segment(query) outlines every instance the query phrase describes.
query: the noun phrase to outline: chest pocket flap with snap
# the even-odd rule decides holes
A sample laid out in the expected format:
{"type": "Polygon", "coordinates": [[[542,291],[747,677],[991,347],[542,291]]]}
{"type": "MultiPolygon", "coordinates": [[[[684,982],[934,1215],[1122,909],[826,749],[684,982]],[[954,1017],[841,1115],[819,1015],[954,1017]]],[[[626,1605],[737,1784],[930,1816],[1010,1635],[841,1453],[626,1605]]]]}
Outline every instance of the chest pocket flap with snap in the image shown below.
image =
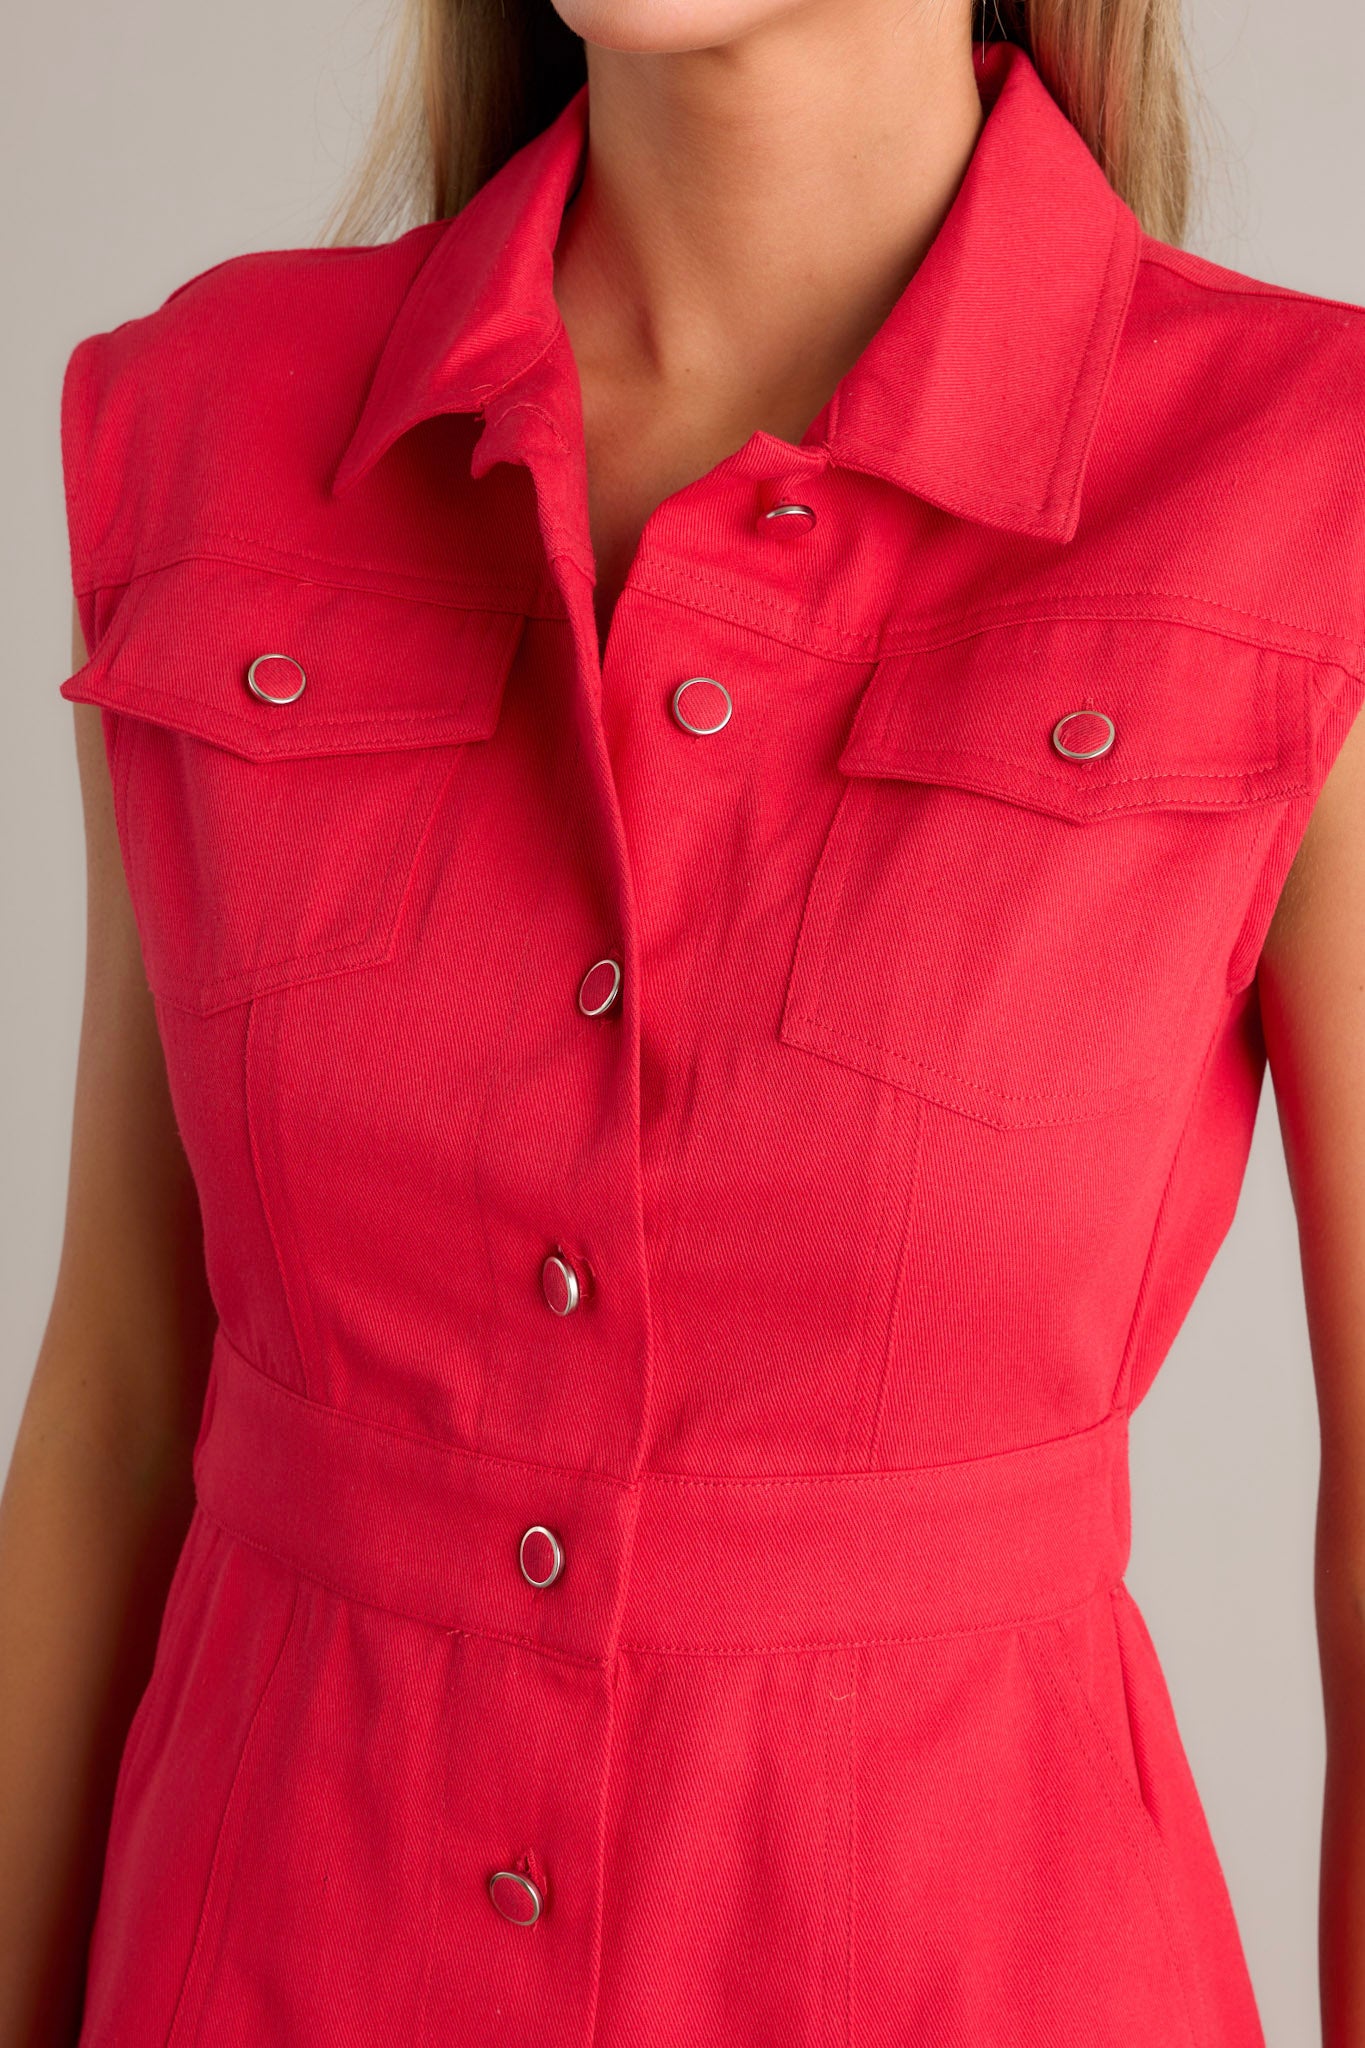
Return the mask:
{"type": "Polygon", "coordinates": [[[1300,657],[1156,619],[1029,620],[878,661],[836,764],[844,781],[805,903],[781,1021],[781,1039],[1003,1127],[1075,1120],[1169,1088],[1182,1037],[1219,947],[1234,940],[1255,860],[1281,804],[1307,787],[1309,663],[1300,657]]]}
{"type": "Polygon", "coordinates": [[[404,894],[423,836],[469,743],[489,740],[496,731],[505,684],[526,624],[522,612],[468,609],[306,580],[220,561],[188,559],[129,585],[89,661],[62,685],[61,695],[114,713],[110,754],[117,822],[150,985],[167,1001],[202,1012],[218,1009],[292,982],[378,962],[392,943],[404,894]]]}

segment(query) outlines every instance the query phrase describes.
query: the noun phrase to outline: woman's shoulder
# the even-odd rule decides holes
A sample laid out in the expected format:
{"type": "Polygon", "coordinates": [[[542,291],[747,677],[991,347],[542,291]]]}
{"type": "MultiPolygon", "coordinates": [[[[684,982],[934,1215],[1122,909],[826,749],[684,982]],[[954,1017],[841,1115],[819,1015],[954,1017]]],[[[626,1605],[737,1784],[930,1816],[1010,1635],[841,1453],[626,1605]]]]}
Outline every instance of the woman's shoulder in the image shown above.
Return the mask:
{"type": "Polygon", "coordinates": [[[1120,505],[1140,534],[1133,550],[1152,566],[1144,573],[1163,589],[1217,608],[1239,630],[1270,640],[1292,629],[1329,653],[1356,662],[1365,643],[1365,307],[1265,280],[1144,236],[1105,407],[1106,506],[1120,505]]]}
{"type": "Polygon", "coordinates": [[[1340,424],[1344,406],[1365,418],[1365,306],[1244,273],[1193,252],[1142,236],[1125,336],[1130,357],[1145,358],[1181,392],[1212,402],[1222,392],[1222,404],[1262,413],[1299,413],[1340,424]]]}
{"type": "Polygon", "coordinates": [[[73,567],[78,590],[133,575],[150,534],[168,534],[228,460],[236,471],[255,462],[263,479],[286,441],[294,458],[334,445],[339,425],[354,416],[401,301],[447,223],[436,221],[382,243],[275,249],[234,254],[181,281],[157,306],[81,338],[67,357],[60,400],[61,444],[73,567]]]}
{"type": "Polygon", "coordinates": [[[320,245],[238,252],[215,262],[176,285],[157,306],[83,338],[74,348],[72,360],[88,370],[95,366],[136,370],[150,358],[191,368],[224,368],[226,351],[234,363],[248,364],[271,350],[292,353],[319,340],[319,324],[325,321],[328,348],[384,327],[448,221],[415,227],[389,242],[352,245],[320,245]]]}

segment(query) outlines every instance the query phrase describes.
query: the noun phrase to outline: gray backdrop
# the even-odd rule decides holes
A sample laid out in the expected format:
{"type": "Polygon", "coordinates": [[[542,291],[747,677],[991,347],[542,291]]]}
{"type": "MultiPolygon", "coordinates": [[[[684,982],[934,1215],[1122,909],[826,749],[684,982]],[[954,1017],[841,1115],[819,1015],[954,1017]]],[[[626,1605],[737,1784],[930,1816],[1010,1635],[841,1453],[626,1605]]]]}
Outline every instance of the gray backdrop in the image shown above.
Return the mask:
{"type": "MultiPolygon", "coordinates": [[[[55,1279],[65,1188],[82,973],[84,857],[69,708],[56,694],[67,672],[69,594],[57,443],[60,370],[76,339],[152,308],[189,275],[236,251],[311,242],[375,100],[385,22],[380,0],[236,0],[227,8],[193,0],[78,0],[66,9],[20,8],[7,26],[0,166],[0,264],[12,313],[0,330],[0,415],[4,422],[5,743],[0,753],[0,1052],[6,1084],[0,1092],[0,1462],[7,1459],[55,1279]]],[[[1293,1218],[1268,1086],[1240,1212],[1206,1286],[1135,1424],[1133,1591],[1150,1622],[1235,1901],[1272,2048],[1317,2042],[1315,1922],[1322,1741],[1310,1575],[1318,1443],[1293,1218]]],[[[1365,243],[1358,220],[1365,165],[1358,81],[1365,72],[1365,12],[1343,0],[1290,9],[1283,0],[1194,0],[1193,41],[1212,121],[1213,164],[1193,247],[1277,283],[1365,303],[1365,243]]]]}

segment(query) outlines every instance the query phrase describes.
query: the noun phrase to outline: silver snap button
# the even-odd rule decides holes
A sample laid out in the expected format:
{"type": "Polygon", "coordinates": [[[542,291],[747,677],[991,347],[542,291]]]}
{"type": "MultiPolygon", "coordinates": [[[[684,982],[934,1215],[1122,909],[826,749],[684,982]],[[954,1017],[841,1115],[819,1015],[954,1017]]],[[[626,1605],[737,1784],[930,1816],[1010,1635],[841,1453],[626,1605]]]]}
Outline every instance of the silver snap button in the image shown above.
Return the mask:
{"type": "Polygon", "coordinates": [[[523,1576],[530,1585],[540,1589],[551,1585],[560,1575],[564,1562],[564,1549],[556,1535],[545,1525],[533,1525],[522,1534],[519,1549],[519,1565],[523,1576]]]}
{"type": "Polygon", "coordinates": [[[1114,744],[1116,729],[1114,722],[1107,714],[1092,710],[1082,710],[1065,715],[1052,730],[1052,743],[1056,751],[1065,758],[1075,760],[1090,760],[1105,754],[1114,744]]]}
{"type": "Polygon", "coordinates": [[[548,1306],[557,1314],[566,1315],[578,1306],[581,1296],[578,1277],[571,1263],[560,1254],[551,1254],[544,1260],[541,1271],[542,1290],[548,1306]]]}
{"type": "MultiPolygon", "coordinates": [[[[252,661],[246,675],[247,685],[260,700],[269,704],[282,705],[295,701],[304,689],[307,678],[302,666],[290,656],[278,653],[269,653],[257,657],[252,661]],[[296,687],[284,694],[272,693],[257,680],[259,672],[269,664],[284,664],[286,670],[299,678],[296,687]]],[[[273,679],[282,682],[289,681],[289,675],[277,673],[273,679]]]]}
{"type": "Polygon", "coordinates": [[[493,1873],[488,1880],[489,1895],[494,1906],[504,1918],[518,1925],[532,1925],[539,1917],[544,1903],[541,1891],[531,1878],[519,1872],[500,1870],[493,1873]]]}
{"type": "Polygon", "coordinates": [[[732,701],[726,687],[712,678],[699,676],[686,679],[677,686],[672,697],[672,713],[677,723],[687,731],[702,736],[718,732],[728,723],[732,710],[732,701]],[[690,693],[690,712],[682,707],[690,693]]]}
{"type": "Polygon", "coordinates": [[[762,515],[765,522],[772,521],[778,522],[773,531],[784,533],[803,534],[813,529],[817,522],[814,509],[808,505],[795,502],[784,502],[769,508],[762,515]]]}
{"type": "Polygon", "coordinates": [[[584,976],[578,991],[578,1006],[583,1015],[592,1017],[600,1015],[612,1005],[621,986],[622,972],[619,961],[608,957],[595,962],[584,976]]]}

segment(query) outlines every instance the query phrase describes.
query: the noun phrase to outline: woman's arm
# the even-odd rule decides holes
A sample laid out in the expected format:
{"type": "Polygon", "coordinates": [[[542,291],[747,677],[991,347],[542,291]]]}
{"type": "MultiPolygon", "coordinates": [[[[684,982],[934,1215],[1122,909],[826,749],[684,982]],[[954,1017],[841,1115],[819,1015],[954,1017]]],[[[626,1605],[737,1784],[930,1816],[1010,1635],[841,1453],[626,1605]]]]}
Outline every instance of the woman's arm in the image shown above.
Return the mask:
{"type": "Polygon", "coordinates": [[[1325,2048],[1365,2048],[1365,718],[1358,718],[1320,794],[1273,920],[1259,971],[1261,1009],[1298,1224],[1321,1435],[1321,1466],[1316,1545],[1316,1609],[1327,1739],[1321,1873],[1320,1966],[1325,2048]]]}
{"type": "MultiPolygon", "coordinates": [[[[204,1272],[197,1200],[173,1116],[161,1050],[120,858],[98,707],[74,706],[87,853],[87,949],[64,1234],[54,1294],[0,1507],[0,2048],[68,2048],[79,2023],[84,1951],[96,1898],[115,1773],[127,1725],[149,1670],[166,1589],[192,1505],[190,1461],[214,1323],[204,1272]]],[[[86,658],[78,623],[73,632],[74,664],[86,658]]]]}

